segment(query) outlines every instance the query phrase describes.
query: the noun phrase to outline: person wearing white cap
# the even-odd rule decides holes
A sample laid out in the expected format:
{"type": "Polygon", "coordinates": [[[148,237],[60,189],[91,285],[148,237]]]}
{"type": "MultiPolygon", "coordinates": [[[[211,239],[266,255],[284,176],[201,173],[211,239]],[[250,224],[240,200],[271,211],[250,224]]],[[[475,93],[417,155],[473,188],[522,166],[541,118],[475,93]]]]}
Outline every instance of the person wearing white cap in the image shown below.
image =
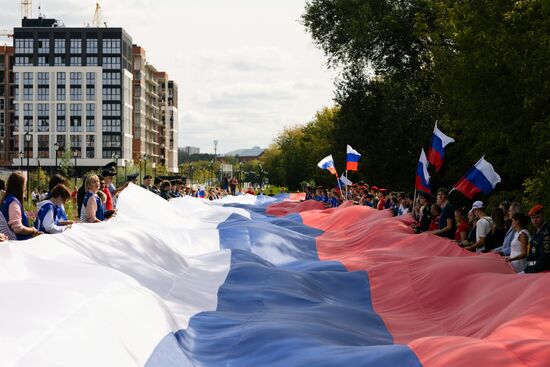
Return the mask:
{"type": "Polygon", "coordinates": [[[480,252],[484,251],[487,237],[491,231],[492,225],[492,219],[486,213],[484,209],[484,205],[482,201],[475,201],[472,206],[472,211],[474,215],[478,218],[476,225],[476,242],[469,246],[465,247],[465,249],[472,251],[480,252]]]}

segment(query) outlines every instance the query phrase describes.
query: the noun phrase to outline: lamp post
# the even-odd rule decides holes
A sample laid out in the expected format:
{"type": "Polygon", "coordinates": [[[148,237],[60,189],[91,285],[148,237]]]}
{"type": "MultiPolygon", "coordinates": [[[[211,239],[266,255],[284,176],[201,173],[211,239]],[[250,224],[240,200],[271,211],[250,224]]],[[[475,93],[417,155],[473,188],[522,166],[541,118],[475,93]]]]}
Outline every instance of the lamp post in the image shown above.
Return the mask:
{"type": "Polygon", "coordinates": [[[29,158],[28,145],[29,145],[32,138],[32,136],[28,130],[24,135],[25,141],[25,153],[27,157],[27,203],[29,203],[30,197],[29,189],[30,187],[30,183],[29,166],[30,166],[29,162],[30,156],[29,158]]]}
{"type": "Polygon", "coordinates": [[[190,170],[190,187],[193,183],[193,165],[191,162],[190,164],[189,168],[190,166],[189,172],[190,170]]]}
{"type": "Polygon", "coordinates": [[[127,178],[127,162],[128,161],[124,160],[124,180],[128,179],[127,178]]]}
{"type": "Polygon", "coordinates": [[[74,163],[74,183],[75,191],[77,188],[77,164],[78,150],[76,147],[73,151],[74,163]]]}
{"type": "Polygon", "coordinates": [[[115,184],[117,188],[118,186],[118,155],[117,153],[113,153],[112,157],[115,163],[115,184]]]}
{"type": "MultiPolygon", "coordinates": [[[[57,173],[58,155],[59,150],[60,146],[60,145],[57,141],[54,145],[55,152],[54,150],[55,158],[55,173],[57,173]]],[[[51,170],[51,176],[53,176],[53,170],[51,170]]]]}
{"type": "Polygon", "coordinates": [[[152,162],[152,167],[154,174],[155,179],[156,177],[156,162],[152,162]]]}
{"type": "Polygon", "coordinates": [[[147,164],[148,156],[146,153],[144,156],[144,176],[148,175],[147,174],[147,164]]]}
{"type": "Polygon", "coordinates": [[[263,185],[263,169],[262,164],[259,164],[259,175],[260,183],[259,181],[260,190],[261,192],[263,185]]]}
{"type": "Polygon", "coordinates": [[[38,158],[37,161],[37,185],[39,193],[40,195],[40,168],[41,168],[40,164],[40,160],[38,158]]]}
{"type": "Polygon", "coordinates": [[[19,171],[22,171],[23,162],[23,158],[24,154],[23,151],[21,151],[19,152],[20,162],[19,171]]]}

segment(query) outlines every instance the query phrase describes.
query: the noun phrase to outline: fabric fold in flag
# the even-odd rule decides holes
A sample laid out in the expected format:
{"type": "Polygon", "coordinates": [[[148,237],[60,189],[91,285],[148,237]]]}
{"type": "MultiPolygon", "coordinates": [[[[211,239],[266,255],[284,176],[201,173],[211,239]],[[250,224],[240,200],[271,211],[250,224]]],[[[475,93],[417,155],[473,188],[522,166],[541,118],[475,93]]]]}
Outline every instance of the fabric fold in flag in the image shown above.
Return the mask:
{"type": "Polygon", "coordinates": [[[332,174],[337,175],[337,171],[336,171],[332,155],[329,155],[323,159],[318,163],[318,167],[322,169],[325,169],[332,173],[332,174]]]}
{"type": "Polygon", "coordinates": [[[349,171],[358,171],[358,162],[361,155],[349,145],[347,145],[347,153],[346,170],[349,171]]]}
{"type": "Polygon", "coordinates": [[[435,167],[437,173],[441,168],[444,161],[444,150],[447,145],[456,141],[454,139],[446,135],[438,129],[436,122],[434,129],[431,146],[428,152],[428,161],[431,165],[435,167]]]}
{"type": "Polygon", "coordinates": [[[501,182],[501,178],[496,172],[491,164],[482,157],[465,175],[455,186],[454,188],[466,196],[467,198],[472,199],[477,193],[482,192],[487,195],[495,188],[497,184],[501,182]]]}
{"type": "Polygon", "coordinates": [[[429,183],[430,177],[427,169],[428,165],[428,161],[425,154],[424,149],[422,149],[417,168],[416,175],[416,179],[415,186],[418,191],[421,191],[426,193],[431,194],[431,187],[429,183]]]}

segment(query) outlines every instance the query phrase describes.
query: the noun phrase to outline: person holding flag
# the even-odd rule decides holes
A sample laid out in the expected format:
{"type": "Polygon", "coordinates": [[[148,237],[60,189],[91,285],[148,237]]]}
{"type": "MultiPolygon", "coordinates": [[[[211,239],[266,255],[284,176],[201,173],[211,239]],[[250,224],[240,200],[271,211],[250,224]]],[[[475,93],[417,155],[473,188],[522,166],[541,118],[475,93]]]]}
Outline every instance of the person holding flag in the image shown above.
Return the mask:
{"type": "Polygon", "coordinates": [[[444,150],[447,145],[456,141],[453,138],[449,137],[439,130],[436,122],[432,138],[431,146],[428,152],[428,162],[435,167],[437,173],[443,165],[444,159],[444,150]]]}

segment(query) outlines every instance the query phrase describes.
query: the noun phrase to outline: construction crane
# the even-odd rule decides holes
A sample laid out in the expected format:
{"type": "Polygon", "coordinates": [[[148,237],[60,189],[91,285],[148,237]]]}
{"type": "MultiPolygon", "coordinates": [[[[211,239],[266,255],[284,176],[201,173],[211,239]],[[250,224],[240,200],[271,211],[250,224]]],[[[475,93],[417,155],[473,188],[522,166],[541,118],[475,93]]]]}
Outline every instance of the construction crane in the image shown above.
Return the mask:
{"type": "Polygon", "coordinates": [[[107,27],[107,25],[105,21],[103,19],[101,8],[99,4],[100,3],[96,3],[96,7],[94,15],[92,22],[92,26],[95,27],[100,27],[104,26],[107,27]]]}
{"type": "Polygon", "coordinates": [[[32,0],[21,0],[21,18],[28,18],[28,19],[32,18],[32,0]]]}
{"type": "Polygon", "coordinates": [[[13,37],[13,30],[1,29],[0,30],[0,37],[13,37]]]}

